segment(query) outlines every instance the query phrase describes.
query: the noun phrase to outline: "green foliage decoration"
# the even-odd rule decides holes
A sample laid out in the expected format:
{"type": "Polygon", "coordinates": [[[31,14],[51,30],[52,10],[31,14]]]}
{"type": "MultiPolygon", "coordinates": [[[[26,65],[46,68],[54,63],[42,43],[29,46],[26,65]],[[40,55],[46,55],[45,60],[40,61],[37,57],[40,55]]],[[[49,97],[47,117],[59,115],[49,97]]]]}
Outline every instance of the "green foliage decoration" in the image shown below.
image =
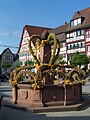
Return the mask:
{"type": "Polygon", "coordinates": [[[60,44],[57,38],[56,38],[56,35],[54,33],[50,33],[48,37],[48,41],[50,41],[51,44],[53,48],[52,48],[52,55],[51,55],[50,61],[49,61],[49,64],[54,64],[59,54],[60,51],[60,44]],[[56,50],[58,50],[57,53],[56,53],[56,50]],[[56,54],[56,55],[55,55],[56,54]]]}
{"type": "MultiPolygon", "coordinates": [[[[29,83],[32,84],[32,88],[35,90],[41,88],[39,87],[43,85],[43,79],[48,75],[53,76],[53,80],[54,79],[56,74],[64,76],[63,77],[63,81],[65,78],[65,82],[63,83],[67,84],[65,83],[70,83],[70,81],[77,80],[79,81],[81,75],[84,76],[84,77],[81,78],[84,78],[85,77],[85,74],[82,70],[74,67],[72,67],[76,69],[69,71],[71,72],[66,73],[65,68],[66,66],[67,68],[67,66],[56,64],[56,61],[58,58],[60,50],[60,43],[58,39],[57,39],[55,34],[54,33],[50,33],[47,37],[45,36],[46,37],[42,37],[39,35],[33,35],[31,36],[29,41],[28,42],[29,49],[36,63],[35,67],[33,64],[29,64],[29,66],[26,62],[26,66],[19,67],[15,69],[11,72],[10,79],[10,83],[13,85],[18,85],[16,84],[21,83],[23,78],[22,78],[25,73],[28,76],[30,76],[30,80],[29,83]],[[44,47],[46,45],[50,45],[51,47],[52,54],[51,55],[50,60],[48,64],[43,64],[40,62],[40,58],[37,55],[37,54],[41,47],[44,47]],[[32,44],[33,41],[35,44],[35,52],[33,49],[31,44],[32,44]],[[36,73],[33,73],[30,71],[34,68],[36,68],[36,73]],[[70,79],[70,80],[68,80],[66,79],[70,79]]],[[[76,63],[79,64],[78,59],[76,63]]],[[[75,57],[74,61],[76,59],[75,57]]],[[[73,63],[72,60],[71,63],[73,63]]]]}
{"type": "MultiPolygon", "coordinates": [[[[40,65],[40,62],[37,58],[37,57],[34,52],[32,48],[32,44],[31,46],[32,40],[36,39],[38,42],[38,44],[41,40],[41,39],[40,35],[33,35],[29,38],[31,39],[28,41],[28,46],[31,53],[37,64],[40,65]]],[[[37,48],[36,47],[36,49],[37,49],[37,48]]]]}

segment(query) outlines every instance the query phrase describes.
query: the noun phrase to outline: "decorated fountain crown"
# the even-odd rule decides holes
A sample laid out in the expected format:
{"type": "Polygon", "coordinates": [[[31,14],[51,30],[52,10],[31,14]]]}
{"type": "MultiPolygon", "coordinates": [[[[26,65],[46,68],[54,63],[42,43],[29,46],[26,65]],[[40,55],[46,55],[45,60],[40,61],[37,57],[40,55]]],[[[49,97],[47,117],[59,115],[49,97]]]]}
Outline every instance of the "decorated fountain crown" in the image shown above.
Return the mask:
{"type": "MultiPolygon", "coordinates": [[[[66,67],[68,67],[68,64],[67,66],[58,64],[55,64],[55,63],[58,58],[60,51],[60,43],[55,34],[53,33],[48,33],[48,31],[44,31],[41,36],[36,34],[31,36],[29,42],[28,40],[28,44],[29,50],[33,57],[35,61],[35,65],[33,66],[26,66],[18,68],[17,68],[14,70],[12,72],[10,76],[10,83],[15,85],[22,82],[23,80],[24,75],[27,75],[27,78],[29,75],[29,78],[30,82],[29,82],[32,86],[32,88],[36,90],[36,89],[40,89],[41,86],[48,84],[54,84],[54,82],[52,81],[56,80],[57,77],[58,81],[60,78],[61,75],[62,77],[63,82],[61,82],[61,83],[70,84],[71,84],[72,81],[74,84],[75,81],[80,82],[81,80],[81,79],[85,78],[85,73],[82,69],[78,68],[77,67],[70,71],[71,72],[66,73],[65,68],[66,67]],[[33,67],[37,70],[36,71],[35,73],[31,72],[31,70],[33,67]],[[33,41],[35,41],[34,49],[33,51],[32,45],[33,41]]],[[[59,81],[59,85],[60,83],[60,81],[59,81]]]]}

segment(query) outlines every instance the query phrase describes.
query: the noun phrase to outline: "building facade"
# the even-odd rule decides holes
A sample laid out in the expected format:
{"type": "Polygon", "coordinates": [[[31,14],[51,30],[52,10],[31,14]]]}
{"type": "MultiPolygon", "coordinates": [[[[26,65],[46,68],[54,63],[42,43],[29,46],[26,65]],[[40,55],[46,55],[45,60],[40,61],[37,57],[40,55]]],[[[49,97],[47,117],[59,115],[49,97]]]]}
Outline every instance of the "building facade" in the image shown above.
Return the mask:
{"type": "Polygon", "coordinates": [[[65,25],[60,26],[51,30],[49,30],[49,33],[54,33],[58,39],[60,43],[61,48],[60,49],[60,53],[59,53],[61,57],[62,57],[64,61],[67,61],[67,56],[66,55],[67,51],[66,42],[66,30],[68,26],[68,24],[66,22],[65,25]]]}
{"type": "Polygon", "coordinates": [[[88,18],[90,13],[90,8],[86,8],[88,9],[85,9],[78,11],[74,14],[73,18],[71,19],[66,31],[66,37],[67,51],[67,61],[69,61],[73,58],[72,57],[77,51],[81,54],[86,54],[86,48],[85,35],[86,25],[87,27],[89,20],[88,22],[88,18]]]}
{"type": "MultiPolygon", "coordinates": [[[[29,41],[31,36],[36,34],[41,35],[44,30],[50,30],[50,28],[48,28],[33,26],[25,25],[25,27],[23,29],[22,35],[19,48],[18,52],[20,63],[21,61],[22,65],[25,65],[25,62],[29,60],[32,61],[34,61],[33,57],[30,52],[29,50],[28,43],[28,39],[29,41]]],[[[33,51],[35,48],[35,41],[33,40],[31,44],[32,46],[33,51]]]]}
{"type": "MultiPolygon", "coordinates": [[[[24,64],[26,60],[32,60],[33,62],[33,58],[32,56],[29,52],[28,45],[28,39],[30,39],[30,36],[36,34],[37,34],[41,35],[44,30],[48,30],[49,33],[55,33],[57,38],[59,39],[61,45],[60,54],[67,63],[69,64],[73,56],[77,51],[81,54],[86,54],[88,58],[89,56],[90,58],[90,7],[85,9],[84,9],[76,12],[73,16],[69,23],[64,22],[66,23],[65,24],[56,28],[50,29],[51,28],[46,28],[34,26],[29,26],[27,25],[24,27],[21,39],[19,50],[18,52],[19,56],[19,60],[24,64]]],[[[33,50],[34,48],[34,44],[35,44],[33,40],[32,44],[33,50]]]]}
{"type": "MultiPolygon", "coordinates": [[[[18,55],[12,53],[10,49],[8,48],[7,48],[1,53],[0,58],[0,66],[2,66],[6,64],[9,66],[12,66],[13,62],[18,58],[18,55]]],[[[1,71],[1,74],[8,74],[8,73],[7,69],[6,69],[2,67],[0,67],[1,71]]]]}
{"type": "Polygon", "coordinates": [[[86,53],[89,58],[90,56],[90,29],[86,29],[85,33],[85,37],[86,47],[86,53]]]}

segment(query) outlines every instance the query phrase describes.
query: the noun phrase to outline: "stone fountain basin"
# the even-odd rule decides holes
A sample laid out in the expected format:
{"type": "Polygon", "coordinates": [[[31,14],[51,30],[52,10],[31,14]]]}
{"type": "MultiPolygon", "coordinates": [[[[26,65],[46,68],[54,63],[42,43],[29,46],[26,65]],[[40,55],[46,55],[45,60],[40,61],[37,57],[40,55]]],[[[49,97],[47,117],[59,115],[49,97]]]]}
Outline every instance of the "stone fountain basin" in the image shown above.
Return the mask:
{"type": "Polygon", "coordinates": [[[14,103],[21,104],[28,104],[30,106],[38,106],[36,107],[43,106],[41,107],[48,106],[53,106],[64,105],[64,106],[72,104],[80,103],[82,99],[82,84],[80,83],[76,83],[72,85],[66,84],[68,85],[62,84],[57,85],[49,84],[41,86],[42,87],[38,90],[33,90],[30,84],[26,83],[28,84],[22,83],[24,84],[19,84],[16,86],[12,88],[12,100],[14,103]]]}

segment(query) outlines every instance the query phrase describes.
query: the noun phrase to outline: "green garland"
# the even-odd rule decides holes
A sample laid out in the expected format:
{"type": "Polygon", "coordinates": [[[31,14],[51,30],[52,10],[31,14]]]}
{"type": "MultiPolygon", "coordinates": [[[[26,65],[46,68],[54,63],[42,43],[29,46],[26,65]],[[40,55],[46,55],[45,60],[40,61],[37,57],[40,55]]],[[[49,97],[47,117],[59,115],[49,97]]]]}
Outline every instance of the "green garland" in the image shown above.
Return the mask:
{"type": "Polygon", "coordinates": [[[50,33],[47,40],[50,42],[48,43],[53,43],[52,54],[51,58],[50,59],[49,64],[52,64],[50,65],[54,64],[57,57],[60,51],[60,46],[58,46],[58,50],[57,55],[55,55],[57,46],[59,43],[57,39],[55,34],[54,33],[50,33]]]}
{"type": "Polygon", "coordinates": [[[54,75],[53,78],[54,80],[55,74],[60,74],[58,75],[62,74],[63,75],[63,79],[64,79],[67,81],[64,83],[71,83],[69,82],[71,81],[66,79],[68,78],[72,79],[73,76],[75,78],[73,79],[78,79],[79,81],[79,77],[83,75],[82,79],[83,78],[85,78],[85,74],[84,71],[78,68],[76,68],[73,70],[72,70],[68,73],[65,72],[65,67],[69,67],[67,66],[63,66],[56,64],[55,65],[55,61],[56,61],[60,51],[60,43],[58,39],[57,39],[55,34],[54,33],[50,33],[48,36],[47,40],[42,40],[40,35],[33,35],[31,36],[29,41],[28,42],[29,49],[32,55],[36,62],[36,66],[23,66],[15,69],[11,72],[10,77],[10,83],[13,85],[15,85],[22,82],[22,78],[23,74],[28,74],[26,75],[31,76],[30,80],[30,84],[32,84],[32,88],[35,90],[40,88],[40,87],[43,83],[43,78],[47,75],[54,75]],[[40,48],[45,46],[47,44],[51,46],[51,48],[52,54],[50,58],[49,64],[41,64],[40,61],[40,56],[37,57],[37,54],[40,48]],[[36,55],[32,48],[31,44],[33,41],[34,39],[35,45],[36,55]],[[32,69],[36,67],[37,69],[37,73],[32,73],[31,70],[32,69]],[[34,85],[33,83],[34,80],[34,85]]]}
{"type": "MultiPolygon", "coordinates": [[[[33,35],[29,38],[31,39],[28,41],[28,46],[31,53],[37,64],[40,65],[40,62],[37,58],[37,57],[34,52],[31,45],[32,40],[35,39],[39,42],[37,43],[40,44],[38,43],[42,40],[41,39],[40,35],[33,35]]],[[[38,46],[39,46],[40,45],[38,45],[38,46]]]]}
{"type": "Polygon", "coordinates": [[[20,67],[19,67],[13,70],[10,74],[10,80],[9,81],[12,86],[13,86],[21,82],[21,79],[19,82],[17,75],[18,77],[19,72],[23,70],[24,70],[24,71],[28,69],[29,70],[33,69],[34,68],[36,67],[34,66],[22,66],[20,67]]]}
{"type": "Polygon", "coordinates": [[[30,51],[32,55],[36,61],[36,62],[38,65],[39,67],[40,65],[40,61],[39,60],[32,49],[31,42],[34,40],[32,39],[36,39],[36,46],[35,47],[36,51],[40,49],[41,47],[46,45],[47,44],[51,45],[52,47],[51,52],[52,50],[52,54],[50,59],[49,64],[54,64],[59,54],[60,50],[60,44],[58,39],[57,39],[55,34],[54,33],[50,33],[47,39],[48,40],[41,40],[41,37],[38,35],[33,35],[31,36],[28,44],[29,48],[30,51]],[[57,54],[56,51],[56,47],[57,49],[57,54]]]}

